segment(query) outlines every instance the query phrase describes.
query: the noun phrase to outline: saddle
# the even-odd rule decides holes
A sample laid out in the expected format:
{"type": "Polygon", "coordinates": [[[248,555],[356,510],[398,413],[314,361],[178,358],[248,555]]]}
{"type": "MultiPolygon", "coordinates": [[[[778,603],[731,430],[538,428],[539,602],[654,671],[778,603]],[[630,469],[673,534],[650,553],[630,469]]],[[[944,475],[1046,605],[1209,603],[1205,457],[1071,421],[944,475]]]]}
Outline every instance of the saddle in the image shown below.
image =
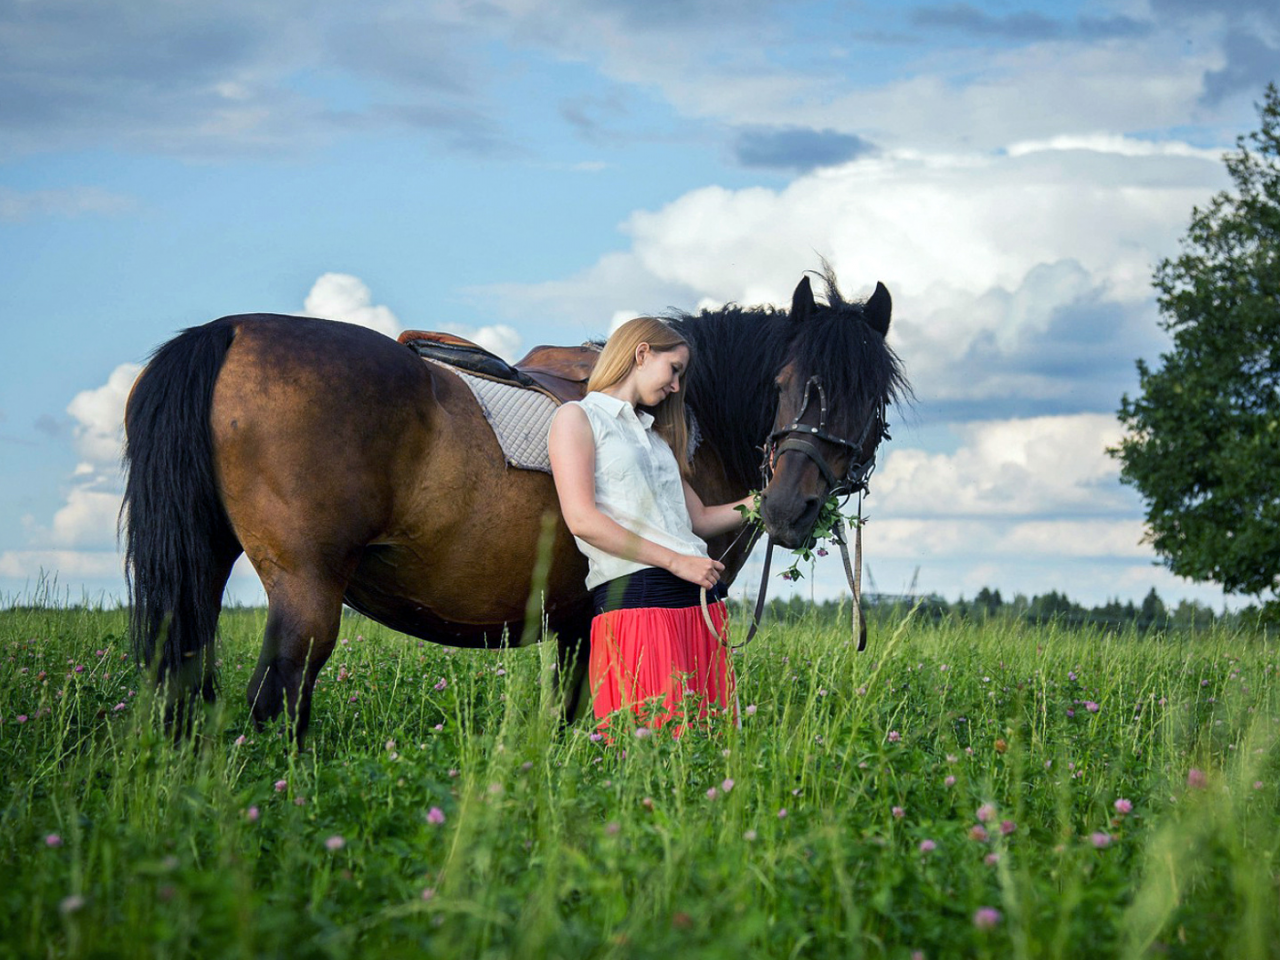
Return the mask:
{"type": "Polygon", "coordinates": [[[491,381],[542,392],[558,404],[573,400],[580,400],[586,394],[586,384],[598,358],[601,347],[590,343],[575,347],[542,345],[534,347],[520,360],[513,365],[471,341],[448,333],[406,330],[397,339],[423,358],[437,361],[491,381]]]}

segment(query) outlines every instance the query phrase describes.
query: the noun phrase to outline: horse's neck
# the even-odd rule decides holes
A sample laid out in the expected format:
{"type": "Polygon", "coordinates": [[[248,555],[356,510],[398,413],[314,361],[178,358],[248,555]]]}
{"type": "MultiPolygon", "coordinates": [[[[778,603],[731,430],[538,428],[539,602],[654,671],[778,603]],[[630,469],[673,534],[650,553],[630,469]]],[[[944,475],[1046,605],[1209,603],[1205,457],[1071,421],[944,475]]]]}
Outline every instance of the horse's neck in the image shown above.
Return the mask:
{"type": "Polygon", "coordinates": [[[754,488],[729,476],[725,462],[716,446],[704,436],[698,447],[691,464],[692,472],[691,484],[704,504],[713,505],[740,499],[754,488]]]}
{"type": "MultiPolygon", "coordinates": [[[[704,504],[717,505],[742,499],[753,487],[733,480],[728,477],[721,457],[713,446],[705,442],[700,445],[692,463],[694,473],[691,484],[704,504]]],[[[750,547],[754,540],[748,533],[733,532],[708,539],[708,551],[710,556],[726,564],[726,582],[730,584],[745,561],[750,547]]]]}
{"type": "Polygon", "coordinates": [[[722,496],[704,502],[713,503],[741,497],[760,486],[759,464],[773,417],[772,385],[781,352],[777,330],[767,325],[777,322],[774,317],[708,316],[686,319],[684,330],[694,344],[696,357],[692,370],[688,401],[698,418],[703,442],[715,454],[705,482],[722,496]]]}

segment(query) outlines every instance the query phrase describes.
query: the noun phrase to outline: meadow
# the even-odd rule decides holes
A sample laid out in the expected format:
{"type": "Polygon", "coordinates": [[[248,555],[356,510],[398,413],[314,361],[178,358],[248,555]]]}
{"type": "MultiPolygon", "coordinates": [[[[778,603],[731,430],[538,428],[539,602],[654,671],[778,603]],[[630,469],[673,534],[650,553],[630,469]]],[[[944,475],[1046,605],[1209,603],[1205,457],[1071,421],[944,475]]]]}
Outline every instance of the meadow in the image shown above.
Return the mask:
{"type": "Polygon", "coordinates": [[[282,729],[255,730],[243,698],[266,616],[260,609],[225,611],[219,644],[223,697],[194,742],[175,748],[157,723],[157,701],[127,652],[123,611],[47,606],[0,610],[0,858],[0,957],[1039,957],[1280,957],[1280,650],[1275,639],[1237,626],[1176,635],[1095,632],[1009,621],[928,623],[897,614],[873,622],[870,652],[857,655],[845,629],[814,620],[771,624],[736,658],[742,719],[676,738],[635,726],[609,746],[585,722],[566,729],[558,722],[553,645],[478,653],[425,645],[350,614],[317,691],[311,735],[300,753],[282,729]]]}

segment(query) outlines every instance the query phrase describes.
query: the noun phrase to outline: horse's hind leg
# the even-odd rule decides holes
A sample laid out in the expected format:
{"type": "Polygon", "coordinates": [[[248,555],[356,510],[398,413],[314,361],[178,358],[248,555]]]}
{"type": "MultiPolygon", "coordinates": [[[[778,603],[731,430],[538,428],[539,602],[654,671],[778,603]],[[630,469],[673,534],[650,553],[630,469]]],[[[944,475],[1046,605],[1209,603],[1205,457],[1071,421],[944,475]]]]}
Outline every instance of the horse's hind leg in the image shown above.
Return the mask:
{"type": "Polygon", "coordinates": [[[591,695],[588,679],[590,618],[572,625],[565,624],[557,634],[557,670],[560,679],[562,702],[562,720],[567,725],[571,724],[580,716],[591,711],[591,695]]]}
{"type": "MultiPolygon", "coordinates": [[[[207,582],[192,589],[193,600],[200,615],[203,629],[195,650],[186,650],[177,666],[168,669],[160,680],[166,692],[165,717],[166,728],[171,730],[176,740],[181,740],[193,732],[198,714],[197,696],[204,704],[214,704],[217,694],[216,647],[214,641],[225,587],[241,548],[233,542],[222,542],[210,547],[211,559],[207,569],[207,582]]],[[[188,610],[184,609],[189,623],[192,618],[188,610]]]]}
{"type": "Polygon", "coordinates": [[[342,608],[343,582],[331,576],[295,576],[273,578],[268,588],[268,617],[261,655],[246,692],[254,720],[260,725],[277,717],[287,708],[297,742],[301,744],[309,723],[312,695],[317,675],[330,656],[336,641],[342,608]]]}

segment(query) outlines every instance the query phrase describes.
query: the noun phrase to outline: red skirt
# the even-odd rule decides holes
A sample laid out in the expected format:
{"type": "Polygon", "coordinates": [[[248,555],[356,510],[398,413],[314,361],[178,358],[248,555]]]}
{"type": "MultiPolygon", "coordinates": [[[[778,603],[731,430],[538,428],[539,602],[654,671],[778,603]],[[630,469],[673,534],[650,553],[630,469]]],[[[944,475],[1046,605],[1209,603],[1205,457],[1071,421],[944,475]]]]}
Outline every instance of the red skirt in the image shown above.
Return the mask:
{"type": "MultiPolygon", "coordinates": [[[[735,679],[727,650],[709,630],[699,606],[678,608],[648,607],[612,610],[593,617],[590,639],[589,679],[598,727],[611,741],[608,731],[619,710],[630,710],[641,725],[656,730],[674,721],[673,734],[678,737],[690,722],[737,713],[733,710],[735,679]]],[[[716,631],[723,631],[727,614],[723,601],[708,606],[716,631]]]]}

